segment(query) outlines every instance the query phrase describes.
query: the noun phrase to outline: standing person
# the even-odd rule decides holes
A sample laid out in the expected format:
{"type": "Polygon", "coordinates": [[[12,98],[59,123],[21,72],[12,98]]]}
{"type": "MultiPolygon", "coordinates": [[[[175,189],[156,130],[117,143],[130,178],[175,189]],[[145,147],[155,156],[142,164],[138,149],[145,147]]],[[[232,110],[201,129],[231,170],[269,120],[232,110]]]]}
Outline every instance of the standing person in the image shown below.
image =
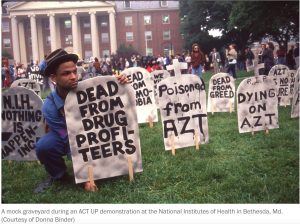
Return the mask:
{"type": "Polygon", "coordinates": [[[12,77],[13,75],[13,69],[12,71],[10,64],[9,66],[9,62],[8,58],[3,57],[2,60],[2,87],[7,88],[9,88],[11,85],[13,81],[12,77]]]}
{"type": "MultiPolygon", "coordinates": [[[[55,90],[48,95],[43,104],[42,111],[48,128],[48,132],[38,140],[35,147],[37,156],[39,160],[44,166],[47,172],[50,176],[47,180],[41,183],[34,191],[36,193],[40,193],[44,191],[55,182],[60,182],[62,183],[69,180],[67,172],[67,168],[63,156],[70,154],[70,148],[68,139],[67,128],[64,111],[64,106],[66,97],[69,92],[77,88],[78,82],[78,77],[76,65],[79,57],[75,54],[68,54],[64,49],[58,49],[50,53],[47,59],[47,66],[44,75],[51,78],[56,84],[55,90]]],[[[121,84],[125,84],[127,81],[125,74],[117,77],[121,84]]],[[[84,186],[87,191],[93,190],[93,186],[90,185],[90,182],[85,182],[84,186]]]]}
{"type": "Polygon", "coordinates": [[[196,43],[192,45],[191,59],[192,73],[198,75],[201,79],[202,75],[202,65],[204,64],[205,60],[204,54],[203,53],[200,49],[200,46],[196,43]]]}
{"type": "Polygon", "coordinates": [[[230,44],[229,46],[229,50],[226,51],[226,55],[228,60],[228,67],[227,72],[230,73],[233,77],[234,79],[238,78],[236,76],[236,69],[235,69],[237,61],[237,53],[235,47],[236,49],[236,45],[234,44],[230,44]]]}
{"type": "Polygon", "coordinates": [[[285,60],[286,54],[285,50],[283,46],[280,46],[278,50],[276,51],[277,59],[277,63],[275,64],[280,64],[284,65],[286,64],[285,60]]]}
{"type": "Polygon", "coordinates": [[[299,43],[296,43],[296,49],[295,47],[293,54],[294,52],[294,57],[296,65],[296,69],[300,68],[299,67],[299,43]]]}
{"type": "Polygon", "coordinates": [[[270,70],[274,65],[275,64],[274,61],[274,56],[273,54],[274,46],[272,42],[270,42],[266,44],[266,47],[262,53],[262,58],[264,65],[265,69],[264,70],[264,75],[268,75],[268,74],[270,70]]]}
{"type": "MultiPolygon", "coordinates": [[[[253,63],[254,55],[251,49],[249,48],[251,47],[247,47],[245,50],[246,66],[246,68],[253,66],[253,63]]],[[[248,69],[247,70],[248,72],[248,69]]]]}
{"type": "Polygon", "coordinates": [[[219,52],[215,49],[217,48],[213,48],[212,53],[211,51],[210,56],[211,58],[214,71],[214,74],[217,74],[219,71],[219,65],[221,61],[221,58],[219,52]]]}
{"type": "Polygon", "coordinates": [[[294,46],[292,45],[286,56],[286,64],[289,68],[289,69],[293,70],[294,69],[296,64],[295,61],[293,51],[294,53],[294,46]]]}

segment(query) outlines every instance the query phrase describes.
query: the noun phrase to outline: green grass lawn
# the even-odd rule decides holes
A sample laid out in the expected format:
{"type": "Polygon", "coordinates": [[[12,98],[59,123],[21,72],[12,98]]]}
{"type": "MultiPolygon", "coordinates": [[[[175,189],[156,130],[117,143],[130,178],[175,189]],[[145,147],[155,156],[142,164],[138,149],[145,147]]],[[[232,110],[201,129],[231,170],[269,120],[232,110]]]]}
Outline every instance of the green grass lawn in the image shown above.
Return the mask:
{"type": "MultiPolygon", "coordinates": [[[[81,186],[71,183],[63,185],[56,183],[43,194],[34,194],[33,189],[48,176],[42,166],[36,162],[14,162],[2,161],[2,203],[219,203],[299,203],[299,124],[298,119],[290,119],[291,106],[286,107],[279,107],[279,129],[272,129],[268,135],[263,132],[239,134],[238,130],[236,113],[208,113],[209,133],[209,144],[201,145],[199,152],[193,147],[176,150],[176,156],[172,156],[171,151],[164,151],[161,122],[155,124],[151,130],[146,124],[140,125],[140,137],[144,172],[136,174],[133,182],[129,182],[127,176],[123,176],[96,181],[99,191],[93,193],[84,191],[81,186]]],[[[238,72],[237,84],[244,78],[254,73],[238,72]]],[[[206,72],[204,79],[208,89],[208,80],[212,74],[206,72]]],[[[71,161],[67,161],[69,173],[73,173],[71,161]]]]}

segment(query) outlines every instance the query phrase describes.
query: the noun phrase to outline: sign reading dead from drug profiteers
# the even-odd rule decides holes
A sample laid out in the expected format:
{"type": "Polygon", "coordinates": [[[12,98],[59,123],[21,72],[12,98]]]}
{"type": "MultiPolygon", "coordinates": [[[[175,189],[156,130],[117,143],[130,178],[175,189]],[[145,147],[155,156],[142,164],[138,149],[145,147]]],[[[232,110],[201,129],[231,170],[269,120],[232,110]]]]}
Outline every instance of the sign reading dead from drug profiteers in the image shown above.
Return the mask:
{"type": "Polygon", "coordinates": [[[145,69],[144,68],[132,67],[134,68],[129,68],[124,70],[122,73],[124,73],[127,77],[132,86],[135,91],[136,108],[137,110],[138,123],[140,123],[157,122],[158,120],[157,108],[155,103],[154,90],[154,85],[149,72],[145,69]]]}
{"type": "Polygon", "coordinates": [[[41,89],[40,84],[38,84],[35,80],[29,79],[17,79],[19,80],[15,80],[12,84],[11,87],[15,87],[20,86],[25,87],[25,88],[33,90],[37,95],[41,96],[41,89]]]}
{"type": "Polygon", "coordinates": [[[181,76],[170,77],[161,81],[158,86],[158,92],[159,104],[162,121],[165,150],[171,150],[172,148],[170,141],[173,137],[174,143],[174,148],[181,148],[195,145],[195,133],[201,144],[208,143],[209,138],[208,131],[208,124],[206,108],[206,100],[205,87],[202,79],[194,75],[185,75],[181,76]]]}
{"type": "Polygon", "coordinates": [[[79,83],[77,89],[69,93],[66,98],[65,109],[65,113],[74,171],[76,183],[79,183],[88,181],[88,167],[93,165],[94,175],[94,179],[100,179],[128,174],[128,156],[131,157],[134,172],[142,172],[142,165],[138,125],[136,116],[134,91],[129,84],[121,85],[115,77],[104,76],[106,77],[97,77],[85,80],[79,83]]]}
{"type": "Polygon", "coordinates": [[[239,132],[241,133],[258,131],[270,129],[279,128],[278,119],[278,99],[276,93],[276,86],[272,78],[267,76],[258,76],[245,79],[241,82],[237,90],[237,99],[238,121],[239,132]]]}
{"type": "Polygon", "coordinates": [[[37,159],[34,145],[44,133],[42,112],[41,110],[43,102],[41,98],[31,90],[21,87],[12,87],[2,93],[2,109],[1,113],[2,117],[2,140],[1,144],[2,154],[2,159],[7,160],[25,160],[29,161],[37,159]]]}
{"type": "Polygon", "coordinates": [[[218,73],[214,75],[210,79],[209,83],[209,87],[208,106],[207,111],[210,112],[230,112],[234,111],[235,93],[235,85],[233,77],[226,73],[218,73]]]}

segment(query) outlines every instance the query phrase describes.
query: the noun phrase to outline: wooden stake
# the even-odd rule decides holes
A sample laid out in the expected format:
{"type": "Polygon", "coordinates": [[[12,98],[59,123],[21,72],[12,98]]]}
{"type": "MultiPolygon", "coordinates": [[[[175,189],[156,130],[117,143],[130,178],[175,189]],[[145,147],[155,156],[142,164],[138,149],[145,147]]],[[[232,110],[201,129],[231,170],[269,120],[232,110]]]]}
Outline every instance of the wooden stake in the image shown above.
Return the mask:
{"type": "Polygon", "coordinates": [[[93,169],[92,165],[89,165],[88,168],[88,179],[89,179],[88,183],[85,184],[85,190],[88,191],[94,192],[98,190],[98,189],[94,181],[93,169]]]}
{"type": "Polygon", "coordinates": [[[232,103],[230,101],[229,106],[230,113],[232,113],[232,103]]]}
{"type": "Polygon", "coordinates": [[[175,150],[175,141],[173,133],[169,138],[169,143],[171,146],[172,155],[175,156],[176,151],[175,150]]]}
{"type": "Polygon", "coordinates": [[[199,144],[200,136],[198,134],[198,130],[196,128],[194,132],[195,133],[194,136],[195,142],[196,150],[199,150],[199,144]],[[199,140],[198,141],[198,136],[199,136],[199,140]]]}
{"type": "Polygon", "coordinates": [[[134,176],[133,165],[131,156],[129,156],[127,157],[128,163],[128,168],[129,176],[129,180],[131,183],[134,179],[134,176]]]}
{"type": "Polygon", "coordinates": [[[149,127],[152,128],[153,128],[153,119],[151,115],[148,116],[149,127]]]}
{"type": "Polygon", "coordinates": [[[251,132],[253,136],[255,133],[253,129],[252,127],[252,132],[251,132]]]}
{"type": "Polygon", "coordinates": [[[266,132],[264,133],[269,134],[269,130],[266,126],[265,131],[266,132]]]}
{"type": "Polygon", "coordinates": [[[214,104],[210,107],[212,107],[211,111],[212,115],[214,115],[214,111],[215,107],[214,104]]]}

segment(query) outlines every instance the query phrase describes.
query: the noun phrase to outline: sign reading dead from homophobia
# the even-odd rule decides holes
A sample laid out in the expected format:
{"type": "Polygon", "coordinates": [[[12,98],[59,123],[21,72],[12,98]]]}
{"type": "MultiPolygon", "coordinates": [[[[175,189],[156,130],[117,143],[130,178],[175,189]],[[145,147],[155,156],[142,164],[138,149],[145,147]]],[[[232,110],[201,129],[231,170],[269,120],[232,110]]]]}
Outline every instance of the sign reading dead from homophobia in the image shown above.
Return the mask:
{"type": "Polygon", "coordinates": [[[170,73],[166,70],[156,70],[152,72],[151,71],[150,76],[153,81],[154,85],[154,94],[156,102],[157,106],[158,105],[157,88],[158,83],[160,82],[164,79],[168,77],[170,77],[170,73]]]}
{"type": "Polygon", "coordinates": [[[300,67],[297,71],[295,78],[294,87],[292,102],[291,118],[295,118],[299,117],[299,90],[300,74],[300,67]]]}
{"type": "Polygon", "coordinates": [[[234,111],[235,95],[235,85],[233,77],[226,73],[218,73],[214,75],[210,78],[209,85],[209,90],[208,103],[207,112],[230,112],[234,111]]]}
{"type": "Polygon", "coordinates": [[[41,96],[41,88],[39,84],[35,81],[30,79],[17,79],[19,80],[15,80],[12,84],[11,87],[14,87],[21,86],[34,91],[37,95],[41,96]]]}
{"type": "Polygon", "coordinates": [[[267,76],[258,76],[245,79],[241,82],[237,90],[237,104],[238,120],[239,132],[241,133],[264,130],[269,129],[279,128],[278,119],[278,99],[276,93],[276,86],[272,78],[267,76]]]}
{"type": "Polygon", "coordinates": [[[65,112],[74,171],[76,183],[79,183],[88,181],[88,167],[93,165],[94,175],[94,179],[100,179],[128,174],[128,156],[132,158],[134,172],[142,172],[142,164],[139,135],[136,111],[134,92],[129,84],[121,85],[114,76],[105,76],[103,77],[97,77],[79,82],[77,89],[70,92],[67,96],[65,106],[65,112]]]}
{"type": "Polygon", "coordinates": [[[171,150],[172,146],[169,139],[174,139],[174,148],[181,148],[195,145],[195,133],[201,144],[208,143],[209,138],[208,131],[208,125],[206,107],[206,100],[205,87],[202,79],[194,75],[184,75],[184,79],[182,76],[170,77],[161,81],[158,86],[158,94],[159,104],[162,121],[165,150],[171,150]]]}
{"type": "Polygon", "coordinates": [[[44,133],[42,112],[41,110],[43,102],[41,98],[31,90],[21,87],[12,87],[2,93],[2,140],[1,144],[2,152],[2,159],[7,160],[37,160],[34,146],[37,141],[44,133]]]}
{"type": "Polygon", "coordinates": [[[290,91],[289,86],[290,88],[289,82],[290,84],[289,77],[289,69],[287,66],[283,65],[274,65],[269,72],[269,76],[273,77],[274,80],[277,87],[277,91],[278,101],[279,105],[282,106],[290,105],[290,91]]]}
{"type": "Polygon", "coordinates": [[[149,72],[145,69],[144,68],[132,67],[134,68],[129,68],[124,70],[122,73],[126,74],[127,77],[132,86],[135,91],[136,108],[137,110],[138,123],[140,123],[157,122],[158,120],[157,108],[155,103],[154,90],[154,85],[149,72]]]}

